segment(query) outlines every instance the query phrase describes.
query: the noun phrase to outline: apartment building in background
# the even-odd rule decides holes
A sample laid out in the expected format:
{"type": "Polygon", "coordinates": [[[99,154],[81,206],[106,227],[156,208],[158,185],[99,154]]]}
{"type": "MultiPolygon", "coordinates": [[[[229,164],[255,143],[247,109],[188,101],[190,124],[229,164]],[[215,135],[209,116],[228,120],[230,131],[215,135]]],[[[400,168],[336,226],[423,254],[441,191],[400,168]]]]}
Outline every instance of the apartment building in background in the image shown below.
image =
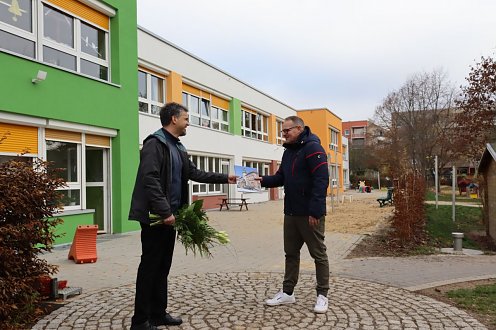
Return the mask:
{"type": "Polygon", "coordinates": [[[342,123],[343,134],[348,140],[350,148],[360,148],[365,146],[366,142],[368,122],[367,120],[362,120],[360,121],[347,121],[342,123]]]}

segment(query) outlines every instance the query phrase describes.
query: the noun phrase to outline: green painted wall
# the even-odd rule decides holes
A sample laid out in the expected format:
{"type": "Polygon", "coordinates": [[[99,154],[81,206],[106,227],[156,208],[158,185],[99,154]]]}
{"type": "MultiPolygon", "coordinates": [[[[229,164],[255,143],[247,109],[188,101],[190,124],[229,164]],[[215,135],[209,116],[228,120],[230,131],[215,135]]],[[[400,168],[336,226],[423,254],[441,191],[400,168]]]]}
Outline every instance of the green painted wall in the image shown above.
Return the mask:
{"type": "Polygon", "coordinates": [[[70,243],[73,241],[75,231],[78,225],[93,225],[93,213],[83,213],[85,214],[67,215],[69,216],[59,217],[63,219],[63,223],[57,227],[55,234],[61,234],[62,236],[55,240],[55,245],[70,243]]]}
{"type": "Polygon", "coordinates": [[[229,115],[230,125],[230,133],[234,134],[235,135],[241,135],[241,102],[239,99],[233,98],[230,101],[229,105],[230,111],[229,110],[230,117],[229,115]]]}
{"type": "MultiPolygon", "coordinates": [[[[116,9],[116,16],[110,19],[110,64],[111,84],[105,83],[84,77],[76,73],[49,66],[39,62],[0,52],[0,110],[14,113],[116,129],[119,135],[112,139],[112,207],[111,212],[113,231],[117,233],[138,229],[139,225],[135,222],[128,221],[129,204],[139,159],[138,128],[137,71],[137,25],[136,0],[107,0],[102,2],[116,9]],[[47,72],[47,79],[37,84],[31,84],[31,79],[35,77],[39,69],[47,72]]],[[[72,237],[74,233],[68,232],[66,236],[72,237]]]]}

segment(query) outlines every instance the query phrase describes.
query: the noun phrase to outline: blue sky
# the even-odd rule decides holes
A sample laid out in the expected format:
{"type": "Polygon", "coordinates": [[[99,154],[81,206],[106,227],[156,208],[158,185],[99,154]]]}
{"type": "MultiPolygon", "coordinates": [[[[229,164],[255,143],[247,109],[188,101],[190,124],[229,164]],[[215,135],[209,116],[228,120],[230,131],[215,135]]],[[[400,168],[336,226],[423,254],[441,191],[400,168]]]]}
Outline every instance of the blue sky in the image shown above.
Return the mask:
{"type": "Polygon", "coordinates": [[[327,107],[344,121],[372,118],[375,109],[389,92],[399,88],[412,74],[440,69],[445,71],[455,87],[463,84],[471,66],[483,56],[494,56],[496,52],[496,26],[494,18],[496,1],[492,0],[303,0],[138,0],[138,24],[239,79],[297,109],[327,107]]]}

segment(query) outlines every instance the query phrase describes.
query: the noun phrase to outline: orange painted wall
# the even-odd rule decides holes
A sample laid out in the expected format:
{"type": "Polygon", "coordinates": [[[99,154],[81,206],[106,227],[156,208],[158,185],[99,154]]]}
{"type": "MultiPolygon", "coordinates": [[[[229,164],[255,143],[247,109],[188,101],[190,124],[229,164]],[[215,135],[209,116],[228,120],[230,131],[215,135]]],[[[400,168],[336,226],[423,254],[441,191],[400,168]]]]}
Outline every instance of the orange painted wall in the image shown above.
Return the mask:
{"type": "MultiPolygon", "coordinates": [[[[311,131],[319,137],[322,145],[328,156],[328,162],[333,163],[337,162],[340,171],[339,180],[340,192],[344,191],[342,168],[343,161],[342,154],[342,120],[337,116],[327,109],[313,109],[311,110],[299,110],[297,115],[303,119],[306,125],[310,127],[311,131]],[[338,148],[337,153],[333,150],[330,149],[330,128],[332,127],[339,131],[338,138],[338,148]]],[[[330,193],[330,187],[327,192],[330,193]]]]}

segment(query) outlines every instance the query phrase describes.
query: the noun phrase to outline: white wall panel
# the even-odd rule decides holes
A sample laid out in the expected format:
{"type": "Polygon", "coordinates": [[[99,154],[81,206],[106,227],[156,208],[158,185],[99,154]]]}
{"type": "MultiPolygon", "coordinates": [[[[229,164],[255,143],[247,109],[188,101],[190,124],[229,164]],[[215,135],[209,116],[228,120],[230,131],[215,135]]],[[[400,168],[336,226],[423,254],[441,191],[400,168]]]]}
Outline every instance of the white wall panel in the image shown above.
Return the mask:
{"type": "Polygon", "coordinates": [[[186,79],[190,80],[226,95],[240,99],[242,102],[282,118],[296,114],[296,110],[289,106],[261,92],[214,67],[162,39],[158,36],[138,28],[138,58],[145,63],[151,63],[166,70],[174,71],[180,74],[186,79]]]}

